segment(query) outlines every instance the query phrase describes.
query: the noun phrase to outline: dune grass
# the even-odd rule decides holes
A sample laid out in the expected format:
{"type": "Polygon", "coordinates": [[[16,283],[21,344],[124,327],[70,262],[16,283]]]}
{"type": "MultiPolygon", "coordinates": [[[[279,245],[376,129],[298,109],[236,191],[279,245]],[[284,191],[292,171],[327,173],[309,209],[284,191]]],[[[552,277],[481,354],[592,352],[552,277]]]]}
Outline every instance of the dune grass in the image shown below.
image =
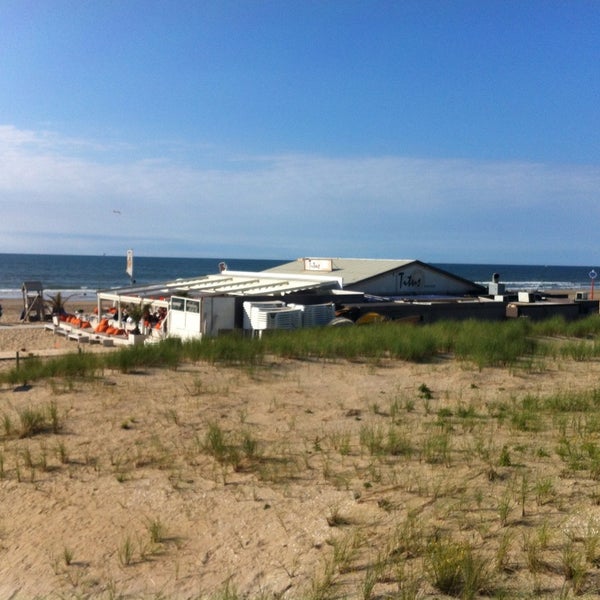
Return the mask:
{"type": "Polygon", "coordinates": [[[266,356],[276,356],[295,359],[368,360],[394,359],[415,362],[430,362],[442,356],[448,356],[472,363],[480,368],[512,366],[525,359],[548,354],[548,338],[560,338],[559,349],[553,353],[579,360],[590,360],[600,355],[600,344],[595,339],[600,329],[600,315],[572,322],[556,318],[537,323],[522,319],[494,322],[469,320],[461,322],[441,322],[419,326],[409,326],[398,323],[377,323],[366,326],[322,328],[267,332],[260,340],[235,334],[184,342],[175,338],[151,345],[129,346],[107,354],[73,353],[49,360],[30,358],[23,360],[19,366],[2,374],[0,381],[9,384],[25,383],[53,377],[74,378],[94,377],[107,368],[126,373],[145,368],[176,368],[183,362],[197,362],[222,363],[231,365],[252,366],[263,364],[266,356]]]}

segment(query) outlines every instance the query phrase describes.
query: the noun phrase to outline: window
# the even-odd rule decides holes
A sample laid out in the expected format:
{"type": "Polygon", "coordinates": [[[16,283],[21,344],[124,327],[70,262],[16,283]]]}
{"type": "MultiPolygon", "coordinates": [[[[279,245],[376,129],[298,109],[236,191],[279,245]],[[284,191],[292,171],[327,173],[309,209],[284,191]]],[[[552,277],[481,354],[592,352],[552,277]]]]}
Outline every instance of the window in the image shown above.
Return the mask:
{"type": "Polygon", "coordinates": [[[197,300],[189,300],[189,298],[186,302],[186,311],[192,313],[199,313],[200,311],[200,302],[197,300]]]}
{"type": "Polygon", "coordinates": [[[186,299],[173,297],[172,299],[171,297],[171,309],[173,310],[180,311],[184,311],[185,309],[185,300],[186,299]]]}

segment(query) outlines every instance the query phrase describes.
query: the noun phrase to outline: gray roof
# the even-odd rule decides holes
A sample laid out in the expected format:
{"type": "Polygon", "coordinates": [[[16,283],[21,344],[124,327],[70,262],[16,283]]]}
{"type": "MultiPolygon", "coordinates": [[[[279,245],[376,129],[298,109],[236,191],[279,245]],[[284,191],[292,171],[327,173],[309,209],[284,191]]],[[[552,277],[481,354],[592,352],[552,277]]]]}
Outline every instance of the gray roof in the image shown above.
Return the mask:
{"type": "Polygon", "coordinates": [[[333,269],[331,272],[304,270],[305,258],[300,258],[295,261],[283,264],[266,270],[265,272],[278,273],[301,274],[314,274],[318,272],[322,275],[328,273],[332,276],[343,277],[344,288],[401,267],[420,262],[414,259],[364,259],[348,258],[314,259],[315,260],[331,260],[333,269]]]}

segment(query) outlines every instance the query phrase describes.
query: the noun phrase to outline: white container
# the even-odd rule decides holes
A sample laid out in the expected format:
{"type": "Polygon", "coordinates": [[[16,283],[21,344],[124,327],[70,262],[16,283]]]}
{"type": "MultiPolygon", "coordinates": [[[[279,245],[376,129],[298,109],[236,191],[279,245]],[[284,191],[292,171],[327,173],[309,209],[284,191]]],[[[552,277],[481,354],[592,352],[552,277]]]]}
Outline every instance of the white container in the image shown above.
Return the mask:
{"type": "Polygon", "coordinates": [[[302,305],[290,304],[289,307],[299,308],[302,312],[302,327],[311,327],[324,326],[331,322],[335,317],[335,307],[333,303],[325,303],[327,304],[302,305]]]}
{"type": "Polygon", "coordinates": [[[245,301],[243,304],[244,313],[243,328],[247,330],[256,329],[262,329],[266,328],[257,326],[260,320],[260,315],[261,311],[271,309],[277,309],[285,307],[285,303],[282,301],[271,301],[257,302],[245,301]]]}

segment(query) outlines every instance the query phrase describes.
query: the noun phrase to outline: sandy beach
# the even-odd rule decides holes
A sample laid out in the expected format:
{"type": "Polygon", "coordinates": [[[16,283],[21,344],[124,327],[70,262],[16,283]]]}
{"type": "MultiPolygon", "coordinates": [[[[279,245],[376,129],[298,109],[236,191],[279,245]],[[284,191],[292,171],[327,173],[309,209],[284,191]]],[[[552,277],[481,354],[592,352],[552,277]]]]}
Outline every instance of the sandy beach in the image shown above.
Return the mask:
{"type": "MultiPolygon", "coordinates": [[[[23,301],[16,299],[0,299],[0,304],[3,310],[3,315],[0,319],[0,354],[16,353],[17,351],[24,353],[54,350],[58,351],[68,351],[77,350],[76,345],[62,337],[42,334],[44,324],[38,322],[24,323],[19,320],[23,309],[23,301]]],[[[92,302],[78,303],[76,308],[91,312],[96,304],[92,302]]]]}
{"type": "MultiPolygon", "coordinates": [[[[471,549],[488,577],[480,595],[558,597],[562,589],[593,598],[600,584],[600,488],[597,474],[587,463],[579,469],[558,450],[572,437],[572,453],[581,441],[598,443],[597,414],[525,412],[528,397],[543,400],[558,393],[584,393],[597,385],[599,363],[547,358],[526,369],[482,369],[447,358],[431,363],[272,360],[255,369],[196,363],[173,370],[147,369],[128,374],[106,370],[93,380],[42,381],[22,389],[4,385],[0,388],[0,598],[196,598],[205,597],[316,598],[443,598],[432,574],[432,548],[446,540],[471,549]],[[24,410],[46,411],[52,407],[59,420],[59,428],[27,437],[18,434],[24,410]]],[[[18,303],[3,301],[4,315],[0,321],[0,351],[77,350],[77,346],[35,325],[20,326],[18,303]]],[[[12,369],[14,361],[4,360],[0,370],[12,369]]]]}

